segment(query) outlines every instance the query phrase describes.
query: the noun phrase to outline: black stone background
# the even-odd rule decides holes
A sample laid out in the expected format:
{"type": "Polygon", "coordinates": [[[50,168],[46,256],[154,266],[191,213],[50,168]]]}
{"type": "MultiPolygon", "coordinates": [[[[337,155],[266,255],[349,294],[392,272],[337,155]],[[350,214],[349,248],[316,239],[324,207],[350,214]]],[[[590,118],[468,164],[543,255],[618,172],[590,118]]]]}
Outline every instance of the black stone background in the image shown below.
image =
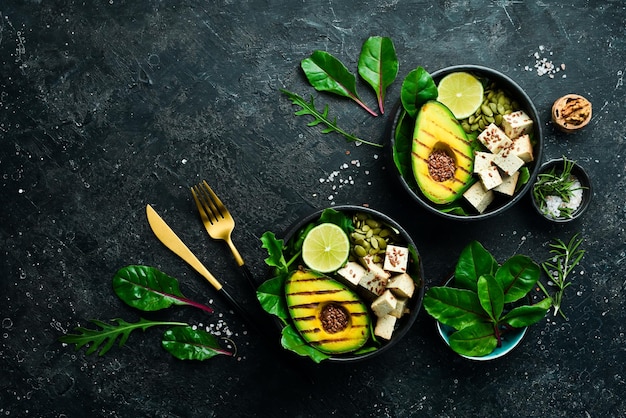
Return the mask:
{"type": "MultiPolygon", "coordinates": [[[[520,1],[496,0],[466,1],[306,1],[240,0],[139,1],[121,0],[73,1],[3,0],[0,4],[0,232],[3,253],[0,265],[0,416],[59,417],[293,416],[432,417],[618,417],[626,415],[624,268],[626,257],[624,218],[626,113],[625,96],[626,6],[622,0],[520,1]],[[211,240],[202,229],[188,188],[203,178],[212,184],[237,218],[234,238],[259,282],[266,273],[259,238],[266,229],[279,233],[310,211],[334,204],[367,204],[392,216],[411,233],[423,257],[428,287],[439,283],[451,270],[462,247],[477,238],[502,261],[518,252],[542,261],[548,257],[548,242],[581,232],[587,252],[566,293],[564,305],[569,321],[553,316],[532,327],[522,345],[503,359],[485,363],[463,360],[446,348],[435,333],[433,321],[423,311],[409,333],[394,349],[371,361],[347,365],[302,363],[294,368],[278,345],[266,347],[197,274],[154,239],[144,216],[145,204],[152,204],[209,267],[246,304],[255,300],[224,244],[211,240]],[[308,118],[293,116],[296,109],[278,90],[285,87],[306,97],[313,94],[319,107],[327,104],[342,126],[361,137],[383,142],[391,113],[374,118],[349,101],[313,91],[304,78],[298,63],[318,48],[339,57],[354,73],[362,41],[373,34],[392,37],[400,60],[399,79],[388,89],[387,110],[398,100],[402,78],[419,64],[430,71],[456,64],[481,64],[504,72],[525,88],[540,112],[545,134],[545,160],[564,155],[579,162],[591,173],[594,199],[583,219],[567,225],[548,225],[533,213],[528,199],[496,219],[477,223],[449,223],[415,206],[396,185],[385,151],[345,142],[343,138],[306,125],[308,118]],[[137,320],[141,315],[118,300],[110,286],[115,271],[128,264],[150,264],[179,279],[186,296],[216,307],[214,317],[182,306],[146,317],[187,321],[204,327],[226,325],[238,347],[238,358],[218,357],[205,362],[177,361],[160,347],[161,329],[133,333],[124,348],[115,348],[100,358],[58,343],[57,337],[92,318],[137,320]],[[587,96],[594,105],[594,119],[582,132],[569,136],[556,131],[549,120],[550,105],[558,96],[572,92],[587,96]],[[542,58],[566,69],[541,77],[533,66],[542,58]],[[337,170],[335,182],[322,182],[337,170]],[[351,176],[354,184],[338,182],[351,176]]],[[[366,104],[376,105],[369,87],[359,80],[358,88],[366,104]]]]}

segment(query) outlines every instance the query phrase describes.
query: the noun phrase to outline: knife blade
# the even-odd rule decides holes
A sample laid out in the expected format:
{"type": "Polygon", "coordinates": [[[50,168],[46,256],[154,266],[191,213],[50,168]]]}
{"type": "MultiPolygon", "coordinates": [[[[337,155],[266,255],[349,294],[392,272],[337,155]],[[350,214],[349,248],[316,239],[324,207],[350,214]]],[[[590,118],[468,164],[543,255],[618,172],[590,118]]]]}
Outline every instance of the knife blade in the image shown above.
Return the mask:
{"type": "Polygon", "coordinates": [[[156,237],[169,249],[181,258],[206,279],[233,307],[246,322],[256,330],[259,326],[249,313],[232,297],[217,279],[213,276],[169,226],[148,203],[146,208],[146,212],[149,224],[156,237]]]}

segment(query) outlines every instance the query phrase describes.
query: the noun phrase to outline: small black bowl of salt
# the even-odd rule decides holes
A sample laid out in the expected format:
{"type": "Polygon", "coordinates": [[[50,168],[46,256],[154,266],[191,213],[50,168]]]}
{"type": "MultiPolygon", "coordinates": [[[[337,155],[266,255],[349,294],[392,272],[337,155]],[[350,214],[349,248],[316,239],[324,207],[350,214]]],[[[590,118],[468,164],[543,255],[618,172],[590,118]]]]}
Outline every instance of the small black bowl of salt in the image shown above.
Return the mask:
{"type": "Polygon", "coordinates": [[[576,162],[563,157],[551,160],[543,164],[540,169],[536,180],[531,190],[532,203],[537,212],[546,219],[552,222],[563,223],[575,220],[583,214],[589,205],[592,196],[591,181],[586,171],[576,162]]]}

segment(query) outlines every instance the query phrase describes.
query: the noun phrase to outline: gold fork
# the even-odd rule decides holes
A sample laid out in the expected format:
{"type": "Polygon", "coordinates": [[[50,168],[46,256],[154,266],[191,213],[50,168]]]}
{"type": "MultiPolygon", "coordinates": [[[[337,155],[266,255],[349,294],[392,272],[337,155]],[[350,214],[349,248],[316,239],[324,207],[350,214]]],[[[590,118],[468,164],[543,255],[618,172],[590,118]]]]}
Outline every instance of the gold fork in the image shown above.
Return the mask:
{"type": "Polygon", "coordinates": [[[211,238],[225,241],[228,245],[237,263],[243,271],[249,283],[256,292],[257,285],[251,273],[233,242],[231,236],[235,226],[235,222],[232,216],[228,210],[211,188],[205,180],[197,185],[192,187],[191,190],[193,196],[205,228],[211,238]]]}

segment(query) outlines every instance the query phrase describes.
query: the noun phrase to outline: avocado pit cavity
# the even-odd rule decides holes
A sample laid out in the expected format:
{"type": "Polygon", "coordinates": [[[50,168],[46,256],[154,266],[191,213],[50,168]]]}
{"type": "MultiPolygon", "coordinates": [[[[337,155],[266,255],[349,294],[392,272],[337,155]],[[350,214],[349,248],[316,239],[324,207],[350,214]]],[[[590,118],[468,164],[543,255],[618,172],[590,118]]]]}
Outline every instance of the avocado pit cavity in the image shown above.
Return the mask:
{"type": "Polygon", "coordinates": [[[432,179],[438,182],[442,182],[453,178],[455,174],[456,166],[454,159],[443,149],[436,149],[428,156],[428,170],[432,179]]]}
{"type": "Polygon", "coordinates": [[[320,320],[322,326],[326,332],[332,334],[343,331],[349,325],[349,315],[343,307],[335,303],[329,303],[323,307],[320,313],[320,320]]]}

